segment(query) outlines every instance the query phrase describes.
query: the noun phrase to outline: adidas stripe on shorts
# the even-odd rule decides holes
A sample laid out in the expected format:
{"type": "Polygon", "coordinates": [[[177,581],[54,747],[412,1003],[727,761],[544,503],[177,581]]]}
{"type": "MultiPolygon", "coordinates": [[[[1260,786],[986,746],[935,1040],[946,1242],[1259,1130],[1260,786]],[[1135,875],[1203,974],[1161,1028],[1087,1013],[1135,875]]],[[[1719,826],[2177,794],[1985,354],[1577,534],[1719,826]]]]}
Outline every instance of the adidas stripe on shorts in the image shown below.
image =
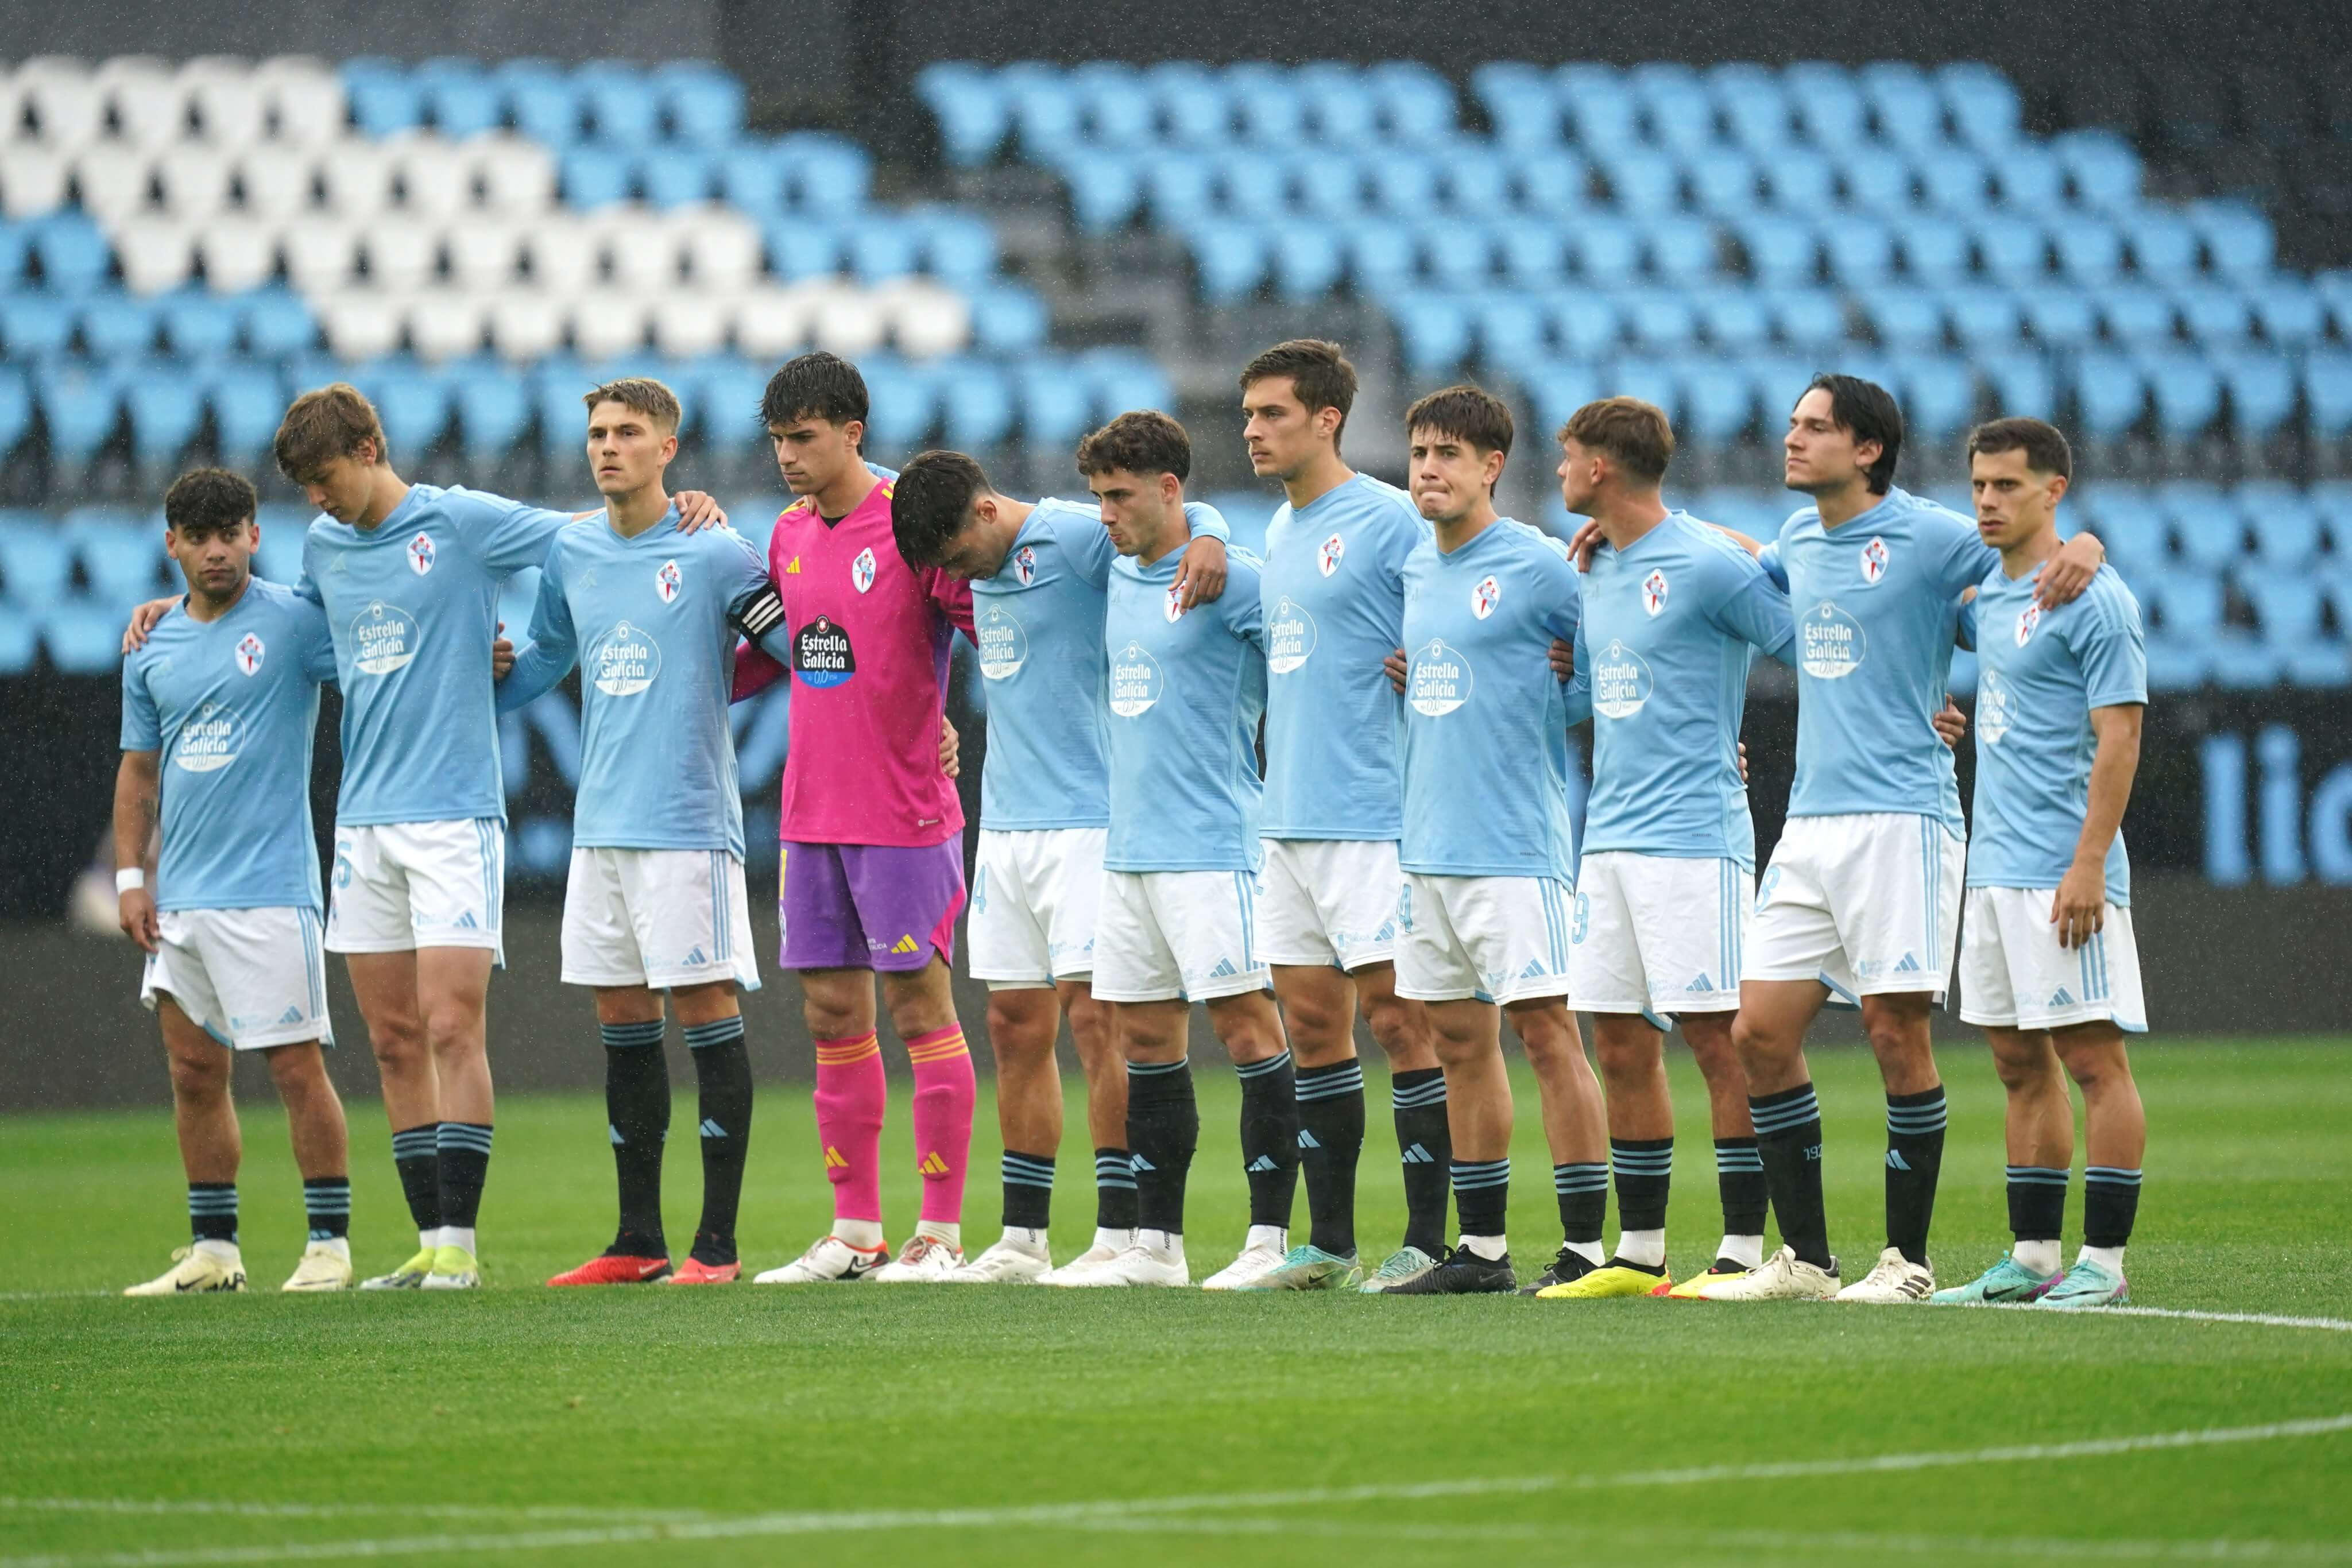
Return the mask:
{"type": "Polygon", "coordinates": [[[1257,874],[1245,871],[1106,872],[1103,880],[1096,926],[1093,995],[1101,1001],[1137,1002],[1180,999],[1207,1001],[1268,988],[1269,970],[1256,946],[1257,874]]]}
{"type": "Polygon", "coordinates": [[[1575,890],[1570,883],[1550,877],[1452,876],[1406,873],[1398,903],[1397,988],[1400,996],[1424,1001],[1475,999],[1505,1004],[1531,998],[1564,997],[1570,989],[1570,956],[1575,890]]]}
{"type": "Polygon", "coordinates": [[[1907,813],[1854,813],[1790,818],[1759,883],[1741,972],[1743,980],[1817,980],[1848,1006],[1867,994],[1930,993],[1940,1004],[1948,988],[1957,942],[1966,849],[1961,837],[1936,816],[1907,813]]]}
{"type": "Polygon", "coordinates": [[[562,978],[565,983],[595,987],[645,985],[658,989],[733,981],[746,990],[760,988],[742,862],[728,851],[574,847],[571,861],[562,934],[562,978]]]}
{"type": "Polygon", "coordinates": [[[222,1043],[238,1050],[257,1050],[314,1040],[333,1043],[327,1007],[321,924],[318,913],[307,906],[159,911],[159,950],[145,959],[141,1002],[153,1010],[160,994],[169,994],[185,1015],[222,1043]]]}
{"type": "Polygon", "coordinates": [[[346,954],[405,951],[432,946],[487,947],[501,956],[505,824],[496,817],[405,823],[337,825],[326,946],[346,954]]]}
{"type": "Polygon", "coordinates": [[[2145,1032],[2147,1026],[2139,962],[2129,908],[2105,904],[2102,928],[2085,946],[2063,948],[2050,918],[2055,889],[1978,887],[1967,891],[1965,929],[1959,963],[1960,1012],[1963,1020],[1981,1026],[2044,1030],[2108,1019],[2127,1032],[2145,1032]]]}
{"type": "Polygon", "coordinates": [[[1339,967],[1346,972],[1392,960],[1396,935],[1395,912],[1402,879],[1395,841],[1266,839],[1261,841],[1265,860],[1261,875],[1260,942],[1265,961],[1274,965],[1339,967]]]}
{"type": "Polygon", "coordinates": [[[1570,920],[1570,1001],[1575,1010],[1617,1014],[1646,1014],[1663,1029],[1675,1014],[1736,1011],[1742,950],[1753,909],[1753,877],[1748,869],[1729,858],[1679,858],[1614,851],[1586,853],[1580,861],[1570,920]]]}

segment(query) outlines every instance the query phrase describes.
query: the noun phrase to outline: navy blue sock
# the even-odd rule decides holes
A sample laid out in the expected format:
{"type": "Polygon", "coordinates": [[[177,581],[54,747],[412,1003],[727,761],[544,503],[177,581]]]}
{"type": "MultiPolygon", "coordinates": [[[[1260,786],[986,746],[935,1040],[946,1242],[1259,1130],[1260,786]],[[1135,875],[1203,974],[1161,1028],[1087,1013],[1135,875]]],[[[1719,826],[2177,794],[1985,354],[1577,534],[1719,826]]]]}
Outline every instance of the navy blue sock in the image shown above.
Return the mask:
{"type": "Polygon", "coordinates": [[[1402,1071],[1391,1076],[1391,1107],[1402,1166],[1407,1216],[1403,1244],[1433,1258],[1444,1255],[1444,1226],[1451,1163],[1451,1148],[1447,1095],[1442,1068],[1402,1071]]]}
{"type": "Polygon", "coordinates": [[[2084,1245],[2105,1249],[2126,1247],[2133,1232],[2142,1178],[2142,1170],[2094,1166],[2086,1167],[2084,1245]]]}
{"type": "Polygon", "coordinates": [[[2060,1168],[2010,1166],[2006,1169],[2009,1218],[2013,1237],[2020,1241],[2058,1241],[2062,1237],[2070,1172],[2060,1168]]]}
{"type": "Polygon", "coordinates": [[[1295,1201],[1298,1173],[1298,1115],[1292,1056],[1286,1049],[1269,1059],[1235,1066],[1241,1082],[1240,1142],[1250,1194],[1250,1224],[1287,1228],[1295,1201]]]}
{"type": "Polygon", "coordinates": [[[739,1014],[683,1029],[698,1079],[698,1139],[704,1181],[702,1212],[690,1253],[696,1260],[712,1268],[737,1261],[736,1226],[753,1109],[753,1088],[742,1019],[739,1014]]]}
{"type": "Polygon", "coordinates": [[[304,1180],[303,1186],[309,1240],[314,1241],[347,1237],[351,1206],[350,1184],[347,1176],[304,1180]]]}
{"type": "Polygon", "coordinates": [[[1295,1081],[1298,1120],[1298,1155],[1310,1207],[1310,1244],[1336,1256],[1353,1256],[1357,1249],[1354,1228],[1357,1172],[1365,1134],[1366,1110],[1361,1062],[1351,1058],[1322,1067],[1297,1071],[1295,1081]]]}
{"type": "Polygon", "coordinates": [[[441,1225],[437,1149],[439,1124],[436,1121],[393,1133],[392,1147],[399,1179],[414,1222],[420,1231],[435,1230],[441,1225]]]}
{"type": "Polygon", "coordinates": [[[1927,1243],[1946,1136],[1947,1110],[1945,1091],[1939,1086],[1913,1094],[1885,1096],[1888,1133],[1885,1184],[1888,1245],[1896,1248],[1907,1260],[1918,1265],[1927,1262],[1927,1243]]]}
{"type": "Polygon", "coordinates": [[[1048,1226],[1055,1163],[1053,1155],[1028,1155],[1007,1149],[1002,1155],[1003,1225],[1008,1228],[1045,1229],[1048,1226]]]}
{"type": "Polygon", "coordinates": [[[1782,1239],[1800,1260],[1826,1270],[1833,1262],[1828,1249],[1822,1176],[1822,1135],[1820,1107],[1811,1081],[1763,1097],[1751,1095],[1749,1103],[1759,1152],[1782,1239]]]}
{"type": "Polygon", "coordinates": [[[191,1182],[186,1186],[193,1240],[219,1240],[234,1245],[238,1240],[238,1198],[236,1184],[191,1182]]]}
{"type": "Polygon", "coordinates": [[[1577,1163],[1553,1166],[1553,1177],[1565,1242],[1597,1245],[1602,1240],[1610,1167],[1606,1163],[1577,1163]]]}

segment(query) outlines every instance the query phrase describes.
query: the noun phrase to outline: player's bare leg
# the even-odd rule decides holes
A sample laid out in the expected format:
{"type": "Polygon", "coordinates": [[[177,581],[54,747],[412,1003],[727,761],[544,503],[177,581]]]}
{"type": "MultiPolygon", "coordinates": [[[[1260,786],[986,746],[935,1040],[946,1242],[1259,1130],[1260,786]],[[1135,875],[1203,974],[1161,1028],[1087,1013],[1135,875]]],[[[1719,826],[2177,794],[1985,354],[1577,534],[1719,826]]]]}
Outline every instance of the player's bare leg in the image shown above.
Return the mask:
{"type": "Polygon", "coordinates": [[[1836,1293],[1839,1274],[1829,1249],[1821,1176],[1822,1130],[1818,1103],[1802,1049],[1806,1033],[1830,993],[1819,980],[1743,981],[1739,1009],[1732,1026],[1732,1040],[1746,1079],[1758,1150],[1783,1246],[1759,1269],[1707,1285],[1701,1293],[1709,1301],[1821,1299],[1836,1293]]]}
{"type": "Polygon", "coordinates": [[[346,1289],[353,1281],[348,1238],[350,1202],[347,1124],[343,1107],[328,1071],[320,1042],[310,1041],[268,1048],[263,1051],[277,1093],[287,1113],[294,1158],[304,1186],[308,1233],[304,1254],[282,1289],[295,1292],[346,1289]]]}
{"type": "Polygon", "coordinates": [[[1363,1080],[1354,1036],[1360,990],[1351,976],[1329,966],[1276,965],[1271,972],[1294,1062],[1297,1160],[1304,1176],[1310,1217],[1309,1239],[1246,1289],[1341,1289],[1361,1282],[1355,1233],[1356,1185],[1366,1121],[1363,1080]]]}
{"type": "Polygon", "coordinates": [[[1608,1120],[1600,1083],[1584,1052],[1576,1022],[1559,998],[1542,998],[1505,1005],[1504,1013],[1522,1043],[1538,1086],[1547,1144],[1551,1155],[1554,1191],[1562,1221],[1563,1242],[1551,1265],[1528,1287],[1536,1291],[1570,1282],[1604,1260],[1601,1244],[1606,1208],[1608,1120]]]}
{"type": "Polygon", "coordinates": [[[418,1002],[416,954],[413,951],[346,954],[347,967],[378,1071],[395,1164],[407,1206],[419,1233],[419,1252],[392,1272],[366,1281],[367,1289],[415,1288],[430,1274],[440,1239],[439,1131],[442,1113],[437,1079],[418,1002]]]}
{"type": "Polygon", "coordinates": [[[1733,1038],[1734,1013],[1727,1011],[1682,1014],[1675,1019],[1700,1072],[1708,1095],[1715,1163],[1724,1230],[1710,1268],[1675,1286],[1670,1294],[1691,1296],[1712,1280],[1742,1273],[1760,1266],[1769,1199],[1749,1108],[1748,1083],[1733,1038]]]}
{"type": "Polygon", "coordinates": [[[1606,1266],[1590,1273],[1575,1286],[1578,1295],[1651,1294],[1665,1286],[1664,1223],[1669,1191],[1674,1126],[1671,1096],[1665,1068],[1664,1033],[1642,1015],[1601,1013],[1594,1017],[1595,1046],[1605,1097],[1611,1166],[1616,1187],[1620,1218],[1620,1239],[1606,1266]]]}
{"type": "Polygon", "coordinates": [[[1514,1109],[1508,1075],[1500,1049],[1500,1012],[1492,1003],[1465,999],[1426,1004],[1433,1047],[1444,1074],[1452,1156],[1450,1173],[1461,1229],[1459,1242],[1436,1268],[1388,1288],[1382,1294],[1506,1293],[1517,1286],[1505,1238],[1514,1109]]]}
{"type": "Polygon", "coordinates": [[[1862,1019],[1885,1087],[1887,1148],[1885,1164],[1886,1246],[1868,1274],[1839,1292],[1842,1300],[1883,1304],[1923,1302],[1935,1290],[1927,1243],[1945,1140],[1946,1098],[1934,1061],[1929,1021],[1934,997],[1916,992],[1867,995],[1861,998],[1862,1019]]]}
{"type": "Polygon", "coordinates": [[[1125,1145],[1125,1064],[1115,1060],[1103,1009],[1085,980],[1066,980],[1054,985],[992,988],[988,1009],[989,1035],[997,1067],[997,1094],[1003,1148],[1003,1235],[956,1274],[959,1281],[986,1283],[1039,1282],[1052,1269],[1046,1237],[1056,1156],[1063,1136],[1063,1091],[1055,1049],[1063,1015],[1068,1013],[1087,1098],[1087,1121],[1097,1156],[1098,1235],[1078,1264],[1107,1261],[1132,1243],[1134,1186],[1125,1145]],[[1124,1209],[1124,1223],[1114,1224],[1103,1215],[1111,1207],[1124,1209]]]}
{"type": "Polygon", "coordinates": [[[187,1184],[192,1243],[173,1252],[173,1267],[159,1278],[128,1288],[127,1295],[167,1295],[245,1289],[246,1278],[237,1242],[236,1176],[241,1159],[241,1134],[231,1096],[231,1052],[187,1017],[168,992],[156,997],[156,1008],[168,1061],[173,1100],[174,1125],[187,1184]]]}
{"type": "Polygon", "coordinates": [[[1182,1000],[1105,1003],[1109,1033],[1128,1075],[1126,1132],[1138,1197],[1138,1225],[1133,1244],[1106,1263],[1056,1271],[1054,1283],[1073,1287],[1176,1286],[1191,1282],[1183,1242],[1185,1189],[1199,1135],[1199,1114],[1187,1049],[1191,1008],[1182,1000]]]}
{"type": "MultiPolygon", "coordinates": [[[[1234,1063],[1242,1089],[1239,1125],[1240,1149],[1250,1192],[1250,1223],[1242,1249],[1232,1263],[1202,1281],[1203,1289],[1246,1289],[1280,1265],[1288,1249],[1289,1221],[1297,1186],[1300,1119],[1297,1073],[1275,998],[1265,990],[1253,990],[1207,1002],[1210,1025],[1234,1063]]],[[[1339,1016],[1352,1022],[1352,1009],[1339,1016]]]]}
{"type": "Polygon", "coordinates": [[[2135,1221],[2147,1136],[2145,1111],[2127,1059],[2121,1030],[2110,1020],[2097,1020],[2053,1031],[2053,1043],[2068,1073],[2084,1092],[2086,1119],[2086,1157],[2084,1244],[2074,1266],[2042,1300],[2051,1307],[2116,1304],[2129,1300],[2122,1260],[2135,1221]]]}

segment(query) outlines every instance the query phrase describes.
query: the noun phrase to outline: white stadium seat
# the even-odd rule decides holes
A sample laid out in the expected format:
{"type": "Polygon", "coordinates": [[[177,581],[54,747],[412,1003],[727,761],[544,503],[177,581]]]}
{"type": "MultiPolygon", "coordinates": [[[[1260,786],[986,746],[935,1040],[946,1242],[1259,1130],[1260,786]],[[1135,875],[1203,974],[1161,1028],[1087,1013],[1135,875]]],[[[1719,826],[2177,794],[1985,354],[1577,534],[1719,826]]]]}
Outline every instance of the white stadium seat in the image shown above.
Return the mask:
{"type": "Polygon", "coordinates": [[[656,345],[664,354],[677,358],[689,358],[714,351],[725,343],[732,313],[728,297],[722,292],[698,287],[667,291],[658,298],[653,308],[653,333],[656,345]]]}
{"type": "Polygon", "coordinates": [[[472,217],[444,231],[451,277],[457,287],[486,294],[499,292],[516,284],[521,249],[519,233],[507,224],[495,218],[472,217]]]}
{"type": "Polygon", "coordinates": [[[809,289],[812,298],[813,334],[817,346],[848,358],[866,353],[881,345],[889,326],[881,304],[873,293],[845,283],[820,282],[801,286],[809,289]]]}
{"type": "Polygon", "coordinates": [[[570,310],[568,298],[535,288],[516,290],[499,296],[488,303],[489,331],[497,353],[512,363],[530,363],[560,349],[570,310]]]}
{"type": "Polygon", "coordinates": [[[623,287],[661,290],[677,287],[681,277],[680,235],[642,207],[607,208],[607,212],[629,214],[631,221],[617,222],[601,221],[595,225],[602,230],[614,281],[623,287]]]}
{"type": "Polygon", "coordinates": [[[557,183],[555,160],[545,147],[525,139],[502,133],[491,133],[469,140],[480,169],[486,206],[516,216],[532,216],[554,205],[557,183]]]}
{"type": "Polygon", "coordinates": [[[348,137],[322,148],[320,169],[329,204],[346,216],[359,222],[372,222],[392,204],[394,160],[391,151],[377,143],[359,137],[348,137]]]}
{"type": "Polygon", "coordinates": [[[698,287],[741,288],[759,277],[762,267],[762,237],[755,225],[730,208],[698,208],[692,224],[680,226],[691,276],[698,287]]]}
{"type": "Polygon", "coordinates": [[[341,139],[346,126],[345,94],[340,78],[322,62],[305,57],[281,57],[263,61],[255,72],[255,80],[268,109],[277,140],[300,146],[321,146],[341,139]]]}
{"type": "Polygon", "coordinates": [[[643,346],[646,333],[648,311],[646,301],[638,294],[605,288],[583,295],[574,301],[572,315],[572,333],[574,348],[585,358],[601,359],[635,351],[643,346]]]}
{"type": "Polygon", "coordinates": [[[359,229],[340,217],[323,214],[297,220],[285,227],[281,243],[289,279],[299,291],[313,297],[341,290],[350,285],[358,266],[359,229]]]}
{"type": "Polygon", "coordinates": [[[196,241],[209,290],[217,293],[239,292],[258,287],[268,280],[277,267],[277,235],[273,225],[257,217],[232,214],[217,218],[199,230],[196,241]]]}
{"type": "Polygon", "coordinates": [[[189,141],[166,149],[156,166],[166,209],[182,220],[192,223],[205,222],[229,205],[234,166],[227,152],[208,143],[189,141]]]}
{"type": "Polygon", "coordinates": [[[0,66],[0,143],[15,141],[21,133],[20,123],[26,110],[23,85],[18,77],[4,66],[0,66]]]}
{"type": "Polygon", "coordinates": [[[76,179],[81,207],[103,226],[110,227],[148,209],[153,161],[150,153],[121,141],[107,139],[85,146],[76,162],[76,179]]]}
{"type": "Polygon", "coordinates": [[[47,56],[26,62],[18,68],[16,79],[37,122],[39,141],[53,148],[69,152],[96,139],[104,128],[105,99],[82,61],[47,56]]]}
{"type": "Polygon", "coordinates": [[[475,205],[476,161],[466,149],[434,135],[394,139],[387,144],[391,148],[405,214],[413,219],[444,223],[475,205]]]}
{"type": "Polygon", "coordinates": [[[552,294],[566,297],[581,293],[596,285],[600,277],[600,252],[595,233],[583,222],[568,214],[552,214],[524,231],[523,242],[529,259],[533,286],[552,294]]]}
{"type": "Polygon", "coordinates": [[[132,293],[151,295],[168,291],[186,282],[193,273],[194,261],[194,232],[189,225],[173,217],[158,214],[131,218],[112,227],[113,245],[126,286],[132,293]]]}
{"type": "Polygon", "coordinates": [[[905,278],[876,290],[877,301],[892,320],[891,338],[902,353],[913,358],[929,358],[961,350],[967,346],[971,334],[970,308],[962,296],[940,285],[918,278],[905,278]]]}
{"type": "Polygon", "coordinates": [[[409,297],[405,311],[409,340],[420,358],[435,361],[470,355],[481,348],[488,309],[482,297],[462,289],[431,288],[409,297]]]}
{"type": "Polygon", "coordinates": [[[70,167],[68,153],[36,141],[0,144],[0,213],[14,220],[41,215],[67,204],[70,167]]]}
{"type": "Polygon", "coordinates": [[[198,67],[206,62],[192,61],[182,71],[203,137],[215,146],[231,151],[242,149],[260,140],[266,131],[268,105],[263,89],[249,68],[230,69],[226,67],[243,63],[214,61],[217,68],[199,72],[198,67]]]}
{"type": "Polygon", "coordinates": [[[804,288],[761,285],[750,290],[734,306],[734,329],[738,351],[756,359],[779,359],[802,349],[809,340],[813,301],[804,288]]]}
{"type": "Polygon", "coordinates": [[[163,62],[143,57],[117,57],[102,63],[92,78],[110,104],[120,138],[151,154],[186,137],[188,124],[187,89],[163,62]]]}
{"type": "Polygon", "coordinates": [[[247,149],[238,162],[238,178],[247,211],[257,217],[281,222],[310,213],[315,205],[317,158],[310,152],[287,145],[264,142],[247,149]]]}
{"type": "Polygon", "coordinates": [[[400,297],[374,288],[362,287],[313,299],[331,350],[343,361],[372,360],[394,350],[400,344],[404,318],[400,297]]]}
{"type": "Polygon", "coordinates": [[[364,233],[364,248],[368,276],[373,288],[406,294],[425,287],[434,279],[438,269],[440,246],[439,231],[415,222],[388,221],[376,224],[364,233]]]}

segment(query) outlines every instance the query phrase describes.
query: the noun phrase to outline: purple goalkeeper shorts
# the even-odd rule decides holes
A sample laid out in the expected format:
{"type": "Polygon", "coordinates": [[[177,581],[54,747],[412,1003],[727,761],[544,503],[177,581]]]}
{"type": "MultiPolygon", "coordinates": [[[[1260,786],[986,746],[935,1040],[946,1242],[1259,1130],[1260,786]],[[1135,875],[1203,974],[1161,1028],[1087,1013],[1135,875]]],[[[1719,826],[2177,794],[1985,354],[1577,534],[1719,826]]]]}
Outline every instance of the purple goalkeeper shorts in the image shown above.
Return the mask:
{"type": "Polygon", "coordinates": [[[779,963],[785,970],[850,967],[910,972],[926,967],[935,950],[944,963],[952,961],[954,923],[967,898],[961,834],[935,846],[922,848],[783,842],[779,913],[783,936],[779,963]]]}

